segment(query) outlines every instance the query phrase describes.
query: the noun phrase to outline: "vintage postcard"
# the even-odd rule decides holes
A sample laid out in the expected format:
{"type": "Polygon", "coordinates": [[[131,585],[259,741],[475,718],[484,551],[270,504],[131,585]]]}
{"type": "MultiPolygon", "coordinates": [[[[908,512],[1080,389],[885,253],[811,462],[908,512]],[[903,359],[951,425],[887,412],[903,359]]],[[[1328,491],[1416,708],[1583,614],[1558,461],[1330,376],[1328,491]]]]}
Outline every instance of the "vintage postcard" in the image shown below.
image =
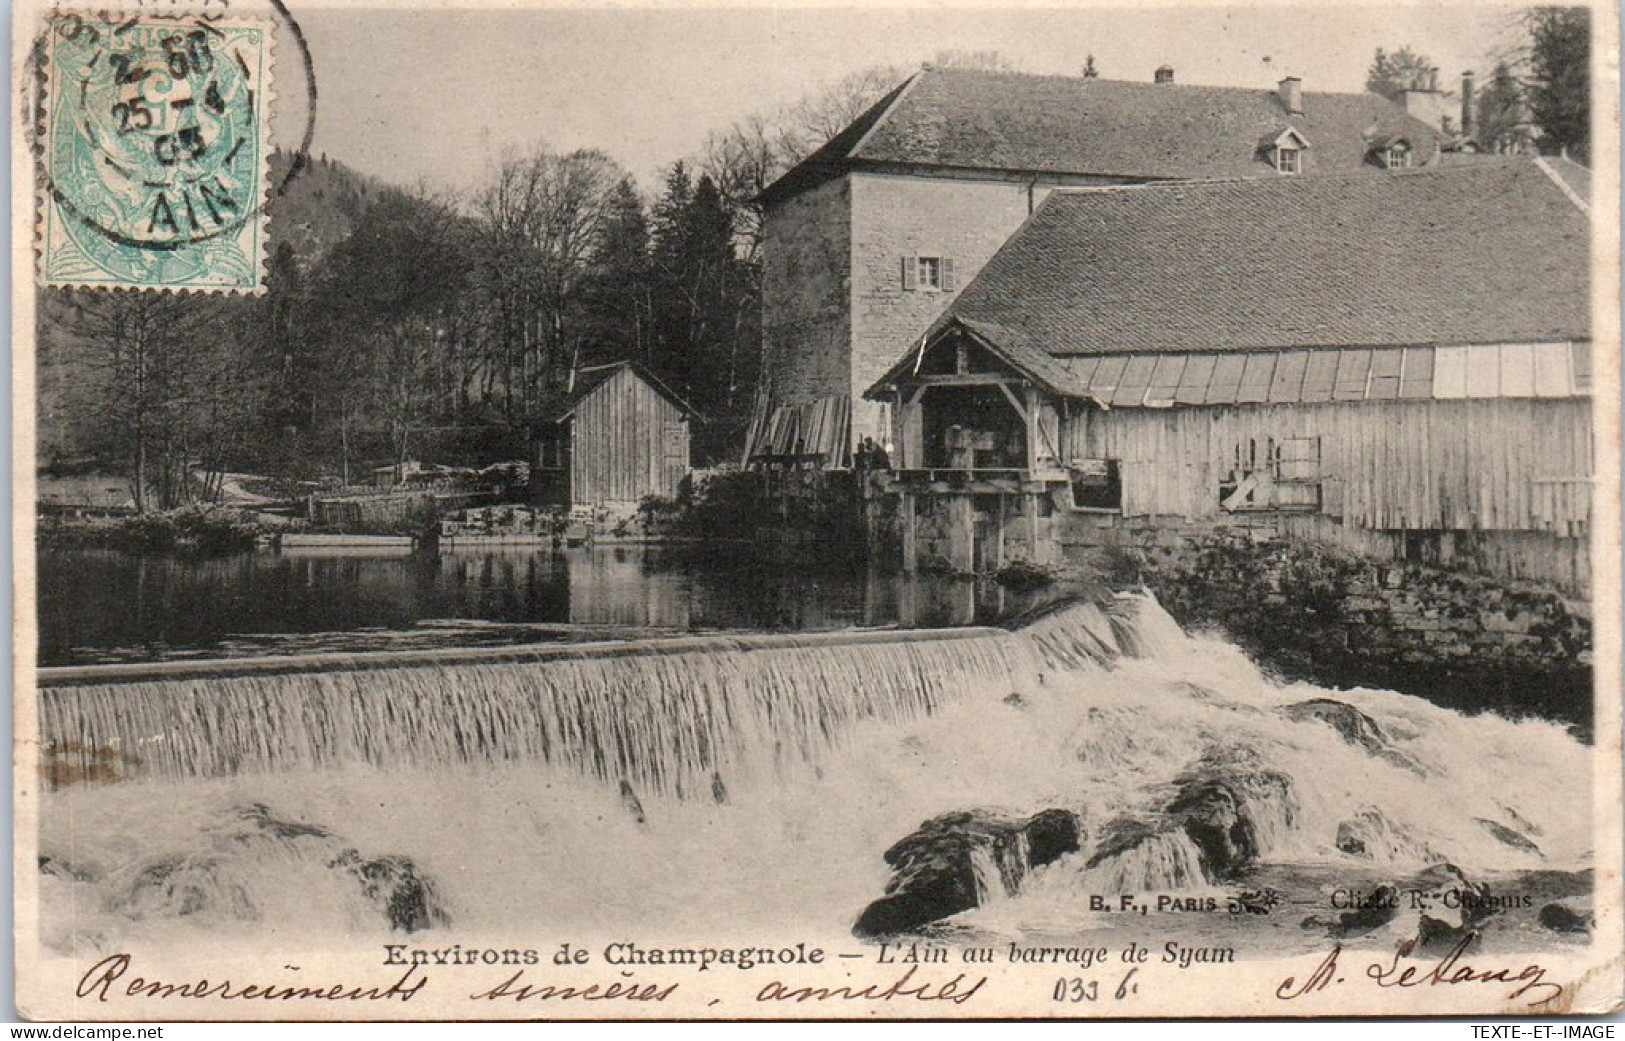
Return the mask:
{"type": "Polygon", "coordinates": [[[423,0],[388,7],[321,0],[22,0],[14,13],[13,255],[17,998],[24,1016],[50,1020],[905,1019],[1576,1015],[1619,1011],[1625,990],[1620,879],[1618,47],[1613,9],[1472,4],[631,5],[423,0]]]}

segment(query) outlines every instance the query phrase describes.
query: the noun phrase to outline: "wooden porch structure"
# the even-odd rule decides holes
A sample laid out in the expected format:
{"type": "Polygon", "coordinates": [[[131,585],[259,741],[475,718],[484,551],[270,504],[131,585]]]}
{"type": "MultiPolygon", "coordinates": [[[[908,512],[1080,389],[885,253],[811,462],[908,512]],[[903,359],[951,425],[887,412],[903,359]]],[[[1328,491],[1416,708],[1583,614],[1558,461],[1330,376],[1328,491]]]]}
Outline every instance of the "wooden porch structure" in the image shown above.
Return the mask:
{"type": "Polygon", "coordinates": [[[1045,555],[1040,522],[1056,486],[1068,483],[1056,430],[1043,422],[1044,390],[1035,379],[1003,361],[968,329],[922,345],[909,373],[894,372],[892,387],[892,439],[897,451],[889,489],[898,495],[905,572],[919,568],[919,510],[922,503],[945,509],[949,542],[948,565],[957,571],[975,571],[978,560],[996,569],[1008,562],[1007,519],[1014,504],[1024,524],[1025,558],[1036,561],[1045,555]],[[978,505],[983,511],[993,523],[978,525],[978,505]]]}

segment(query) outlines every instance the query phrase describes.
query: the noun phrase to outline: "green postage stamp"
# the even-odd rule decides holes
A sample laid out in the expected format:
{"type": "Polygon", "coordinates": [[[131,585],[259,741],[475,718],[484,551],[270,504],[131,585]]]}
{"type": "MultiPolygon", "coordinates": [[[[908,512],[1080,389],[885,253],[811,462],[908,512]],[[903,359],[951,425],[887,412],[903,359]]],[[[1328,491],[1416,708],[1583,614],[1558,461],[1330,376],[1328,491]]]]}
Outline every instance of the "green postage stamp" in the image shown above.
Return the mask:
{"type": "Polygon", "coordinates": [[[271,95],[272,29],[268,22],[212,12],[190,17],[59,10],[50,15],[39,48],[41,96],[38,148],[40,185],[37,237],[41,278],[46,285],[239,292],[259,291],[266,234],[264,209],[267,162],[267,111],[271,95]]]}

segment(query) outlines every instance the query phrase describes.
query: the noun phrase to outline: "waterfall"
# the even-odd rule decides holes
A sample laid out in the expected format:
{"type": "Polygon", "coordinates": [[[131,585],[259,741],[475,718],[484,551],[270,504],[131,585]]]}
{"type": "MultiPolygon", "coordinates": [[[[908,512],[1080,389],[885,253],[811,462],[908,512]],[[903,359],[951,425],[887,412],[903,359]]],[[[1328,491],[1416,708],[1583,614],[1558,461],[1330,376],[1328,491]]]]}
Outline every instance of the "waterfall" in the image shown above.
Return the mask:
{"type": "Polygon", "coordinates": [[[303,895],[321,887],[331,929],[352,933],[387,928],[373,876],[392,877],[423,928],[448,920],[475,933],[536,925],[593,930],[612,920],[697,928],[806,921],[843,933],[888,881],[883,852],[932,817],[973,808],[1018,819],[1052,807],[1075,815],[1081,848],[1033,870],[1023,849],[980,851],[971,865],[980,904],[967,923],[1016,935],[1102,927],[1086,910],[1094,893],[1209,893],[1274,868],[1388,882],[1446,859],[1466,871],[1577,871],[1590,865],[1590,751],[1554,722],[1463,714],[1393,692],[1276,683],[1222,639],[1186,635],[1147,593],[1058,605],[1011,628],[654,639],[605,643],[40,670],[40,729],[47,753],[40,845],[50,891],[47,934],[58,947],[93,942],[169,914],[176,930],[252,930],[297,914],[303,895]],[[271,839],[229,839],[263,807],[271,839]]]}
{"type": "Polygon", "coordinates": [[[609,644],[412,654],[388,654],[41,670],[41,735],[58,779],[93,781],[141,776],[180,778],[324,768],[353,763],[422,769],[479,762],[530,761],[560,765],[599,780],[629,782],[637,792],[713,799],[717,787],[818,766],[832,746],[862,721],[905,722],[972,694],[1017,693],[1033,687],[1036,664],[1027,642],[997,629],[648,640],[609,644]]]}

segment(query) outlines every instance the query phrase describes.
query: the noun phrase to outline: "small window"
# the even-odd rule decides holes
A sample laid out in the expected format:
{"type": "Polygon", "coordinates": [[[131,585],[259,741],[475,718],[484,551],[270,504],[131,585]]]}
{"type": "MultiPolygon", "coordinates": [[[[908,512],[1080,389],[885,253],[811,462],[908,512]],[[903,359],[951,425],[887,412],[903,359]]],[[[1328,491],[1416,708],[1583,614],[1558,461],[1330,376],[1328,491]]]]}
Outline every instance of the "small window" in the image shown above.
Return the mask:
{"type": "Polygon", "coordinates": [[[937,256],[909,256],[903,258],[903,290],[908,291],[948,292],[956,289],[955,266],[952,258],[937,256]]]}
{"type": "Polygon", "coordinates": [[[1276,168],[1279,173],[1284,174],[1295,175],[1300,173],[1301,150],[1295,147],[1281,146],[1276,149],[1276,168]]]}
{"type": "Polygon", "coordinates": [[[1385,165],[1390,169],[1408,168],[1411,164],[1411,154],[1409,148],[1402,143],[1391,146],[1387,151],[1385,158],[1385,165]]]}
{"type": "Polygon", "coordinates": [[[1122,489],[1119,461],[1114,459],[1075,459],[1069,466],[1072,509],[1080,511],[1099,511],[1120,512],[1122,507],[1122,489]]]}
{"type": "Polygon", "coordinates": [[[1278,440],[1271,438],[1251,438],[1233,444],[1230,469],[1221,476],[1219,487],[1220,507],[1227,512],[1263,511],[1268,510],[1315,511],[1322,507],[1321,488],[1323,481],[1320,439],[1316,437],[1291,437],[1278,440]]]}

